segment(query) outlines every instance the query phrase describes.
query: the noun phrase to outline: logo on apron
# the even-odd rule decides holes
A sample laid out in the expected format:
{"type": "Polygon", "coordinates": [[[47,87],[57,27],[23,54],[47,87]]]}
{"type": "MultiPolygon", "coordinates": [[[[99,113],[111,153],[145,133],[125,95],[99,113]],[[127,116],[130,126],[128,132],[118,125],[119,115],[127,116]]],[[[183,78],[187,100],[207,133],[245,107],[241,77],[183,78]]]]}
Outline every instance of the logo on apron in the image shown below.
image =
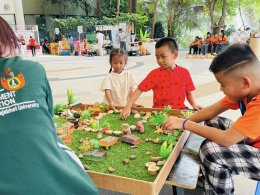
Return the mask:
{"type": "Polygon", "coordinates": [[[8,69],[4,71],[4,74],[10,77],[11,78],[0,78],[0,82],[3,88],[10,91],[15,91],[20,89],[24,87],[25,85],[25,80],[23,74],[19,73],[20,74],[14,75],[14,74],[9,67],[8,69]]]}

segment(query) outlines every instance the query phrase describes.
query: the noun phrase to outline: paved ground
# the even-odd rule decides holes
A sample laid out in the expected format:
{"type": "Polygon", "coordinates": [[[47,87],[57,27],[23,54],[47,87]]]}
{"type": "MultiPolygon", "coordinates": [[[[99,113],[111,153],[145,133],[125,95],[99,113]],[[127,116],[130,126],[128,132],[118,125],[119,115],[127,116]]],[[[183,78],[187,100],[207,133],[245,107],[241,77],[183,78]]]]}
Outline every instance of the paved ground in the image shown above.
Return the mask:
{"type": "MultiPolygon", "coordinates": [[[[108,61],[108,56],[97,57],[59,56],[49,56],[29,57],[25,58],[36,61],[41,63],[45,67],[52,90],[55,103],[66,103],[66,89],[71,88],[78,99],[79,97],[79,102],[89,103],[90,104],[97,102],[102,102],[104,94],[99,89],[102,80],[108,72],[110,68],[108,61]]],[[[176,63],[189,69],[191,75],[196,87],[195,95],[198,103],[203,106],[207,106],[224,96],[219,90],[219,85],[215,80],[213,75],[209,72],[208,68],[211,60],[205,59],[186,59],[184,53],[181,53],[176,63]]],[[[131,71],[135,76],[138,82],[139,82],[153,69],[157,67],[154,55],[138,57],[130,57],[126,69],[131,71]]],[[[235,177],[236,195],[254,195],[255,182],[241,177],[235,177]]],[[[152,92],[148,92],[143,94],[137,102],[142,104],[146,107],[151,107],[152,103],[152,92]]],[[[228,111],[222,115],[234,120],[241,115],[238,111],[228,111]]],[[[172,194],[171,186],[164,186],[160,194],[165,195],[172,194]]],[[[202,194],[202,192],[199,188],[194,191],[185,191],[185,194],[202,194]]],[[[119,193],[105,191],[101,191],[101,194],[109,194],[114,195],[119,193]]]]}

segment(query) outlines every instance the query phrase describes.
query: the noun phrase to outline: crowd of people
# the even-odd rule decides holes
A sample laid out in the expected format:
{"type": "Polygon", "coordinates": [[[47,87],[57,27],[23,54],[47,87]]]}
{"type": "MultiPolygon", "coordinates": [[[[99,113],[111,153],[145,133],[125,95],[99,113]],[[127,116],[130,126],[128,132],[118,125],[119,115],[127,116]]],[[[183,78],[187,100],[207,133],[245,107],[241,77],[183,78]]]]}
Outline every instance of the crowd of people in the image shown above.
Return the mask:
{"type": "MultiPolygon", "coordinates": [[[[187,119],[170,116],[163,122],[162,129],[166,132],[172,132],[176,129],[186,129],[207,139],[202,143],[199,156],[200,158],[203,184],[206,194],[234,194],[234,188],[233,175],[240,174],[255,180],[260,180],[260,133],[258,128],[260,124],[258,113],[260,113],[260,62],[248,45],[244,44],[234,44],[223,51],[211,62],[210,69],[220,84],[225,97],[210,106],[203,108],[197,103],[193,94],[195,87],[188,69],[180,66],[176,63],[178,56],[178,45],[174,39],[166,37],[160,39],[155,46],[156,60],[159,67],[151,71],[138,85],[134,76],[131,72],[124,70],[127,64],[128,56],[124,49],[116,48],[112,49],[109,56],[110,69],[103,81],[100,88],[104,93],[104,100],[112,110],[117,106],[125,106],[120,117],[125,120],[130,114],[132,107],[143,92],[152,90],[154,95],[153,102],[153,108],[163,108],[168,105],[175,109],[185,109],[189,107],[199,111],[187,119]],[[242,116],[233,124],[228,119],[216,117],[227,109],[241,109],[242,116]],[[206,120],[205,127],[198,123],[206,120]],[[189,106],[185,105],[185,100],[189,102],[189,106]]],[[[11,97],[15,98],[15,105],[33,102],[38,106],[29,106],[22,110],[11,109],[8,104],[8,112],[0,116],[0,126],[9,128],[1,128],[0,145],[0,155],[2,159],[0,163],[0,171],[1,179],[0,194],[32,194],[36,192],[40,194],[98,194],[98,190],[84,169],[80,161],[75,154],[70,151],[55,134],[55,126],[52,119],[53,113],[53,103],[51,89],[43,66],[36,62],[20,59],[19,54],[19,44],[15,42],[16,36],[5,20],[0,17],[0,34],[0,57],[2,77],[8,78],[15,74],[23,75],[26,82],[17,82],[7,88],[0,85],[0,94],[2,98],[11,97]]],[[[215,46],[215,52],[225,36],[223,32],[217,36],[218,42],[215,46]]],[[[212,41],[204,43],[212,46],[207,51],[210,52],[214,45],[212,41]]],[[[192,46],[193,50],[200,49],[192,46]]],[[[213,38],[210,34],[208,38],[213,38]]],[[[202,50],[206,52],[206,48],[202,50]]]]}
{"type": "Polygon", "coordinates": [[[194,54],[202,55],[200,54],[204,55],[209,54],[216,55],[225,50],[225,49],[228,45],[228,38],[225,33],[224,30],[219,31],[221,32],[216,33],[213,35],[209,32],[207,32],[207,34],[205,38],[204,39],[199,37],[200,36],[196,36],[194,41],[190,44],[189,49],[189,54],[191,54],[196,55],[194,54]],[[192,52],[193,49],[193,54],[192,52]]]}

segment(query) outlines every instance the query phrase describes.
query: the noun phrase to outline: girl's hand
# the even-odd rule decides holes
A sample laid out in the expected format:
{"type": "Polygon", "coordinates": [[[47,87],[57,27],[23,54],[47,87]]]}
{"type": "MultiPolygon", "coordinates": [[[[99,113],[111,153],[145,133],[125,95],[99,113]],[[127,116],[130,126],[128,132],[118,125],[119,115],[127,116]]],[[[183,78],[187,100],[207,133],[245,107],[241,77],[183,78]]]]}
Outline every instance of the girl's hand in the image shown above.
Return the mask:
{"type": "Polygon", "coordinates": [[[121,114],[121,119],[126,120],[126,118],[130,115],[131,111],[131,108],[125,107],[124,108],[121,114]]]}
{"type": "Polygon", "coordinates": [[[162,125],[162,129],[168,131],[173,131],[175,129],[182,129],[182,127],[184,119],[172,116],[169,117],[164,121],[162,125]]]}
{"type": "Polygon", "coordinates": [[[198,111],[202,109],[203,109],[203,107],[199,105],[195,104],[197,105],[192,105],[193,109],[198,111]]]}

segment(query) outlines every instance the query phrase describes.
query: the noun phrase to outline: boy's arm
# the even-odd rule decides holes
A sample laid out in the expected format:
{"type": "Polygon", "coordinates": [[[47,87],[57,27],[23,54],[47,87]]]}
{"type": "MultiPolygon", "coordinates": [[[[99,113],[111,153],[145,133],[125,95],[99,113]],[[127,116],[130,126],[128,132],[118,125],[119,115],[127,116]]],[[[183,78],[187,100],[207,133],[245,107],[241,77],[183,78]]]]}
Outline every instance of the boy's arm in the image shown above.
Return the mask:
{"type": "Polygon", "coordinates": [[[184,124],[184,119],[171,116],[172,117],[167,118],[165,122],[163,124],[163,129],[169,130],[171,131],[175,129],[185,129],[190,131],[216,143],[222,146],[227,147],[231,146],[246,138],[246,136],[232,128],[232,127],[224,131],[216,128],[201,125],[189,120],[184,124]]]}
{"type": "Polygon", "coordinates": [[[207,120],[209,120],[217,116],[227,110],[226,108],[222,106],[219,102],[216,102],[216,103],[200,110],[196,113],[193,115],[189,117],[189,120],[196,122],[201,122],[207,120]]]}
{"type": "Polygon", "coordinates": [[[124,119],[128,118],[126,117],[130,115],[131,109],[131,108],[135,102],[139,97],[142,93],[142,92],[138,87],[131,96],[128,102],[124,108],[121,114],[121,118],[124,119]]]}
{"type": "Polygon", "coordinates": [[[188,101],[192,107],[193,109],[198,110],[202,109],[202,106],[201,106],[197,104],[193,95],[192,91],[188,91],[187,93],[186,91],[186,97],[188,101]]]}
{"type": "Polygon", "coordinates": [[[109,89],[105,89],[105,94],[107,101],[108,99],[109,107],[114,110],[115,108],[115,106],[112,99],[111,94],[111,90],[109,89]]]}

